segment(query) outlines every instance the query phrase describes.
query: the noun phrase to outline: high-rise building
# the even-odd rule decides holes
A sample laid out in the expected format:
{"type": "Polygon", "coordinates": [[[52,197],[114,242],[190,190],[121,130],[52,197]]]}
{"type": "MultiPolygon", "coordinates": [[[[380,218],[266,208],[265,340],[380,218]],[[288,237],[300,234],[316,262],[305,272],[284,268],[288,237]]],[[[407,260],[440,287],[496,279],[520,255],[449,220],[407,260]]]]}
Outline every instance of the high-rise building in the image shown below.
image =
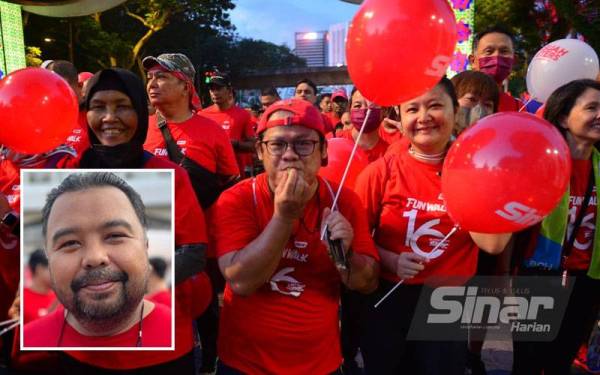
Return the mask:
{"type": "Polygon", "coordinates": [[[345,46],[347,37],[348,27],[348,23],[341,23],[339,24],[331,25],[328,32],[327,37],[328,55],[327,66],[342,66],[346,65],[346,59],[345,46]]]}
{"type": "Polygon", "coordinates": [[[305,59],[307,63],[307,66],[312,67],[327,66],[327,45],[326,41],[327,33],[326,31],[318,31],[314,32],[295,32],[295,46],[294,53],[298,56],[305,59]]]}

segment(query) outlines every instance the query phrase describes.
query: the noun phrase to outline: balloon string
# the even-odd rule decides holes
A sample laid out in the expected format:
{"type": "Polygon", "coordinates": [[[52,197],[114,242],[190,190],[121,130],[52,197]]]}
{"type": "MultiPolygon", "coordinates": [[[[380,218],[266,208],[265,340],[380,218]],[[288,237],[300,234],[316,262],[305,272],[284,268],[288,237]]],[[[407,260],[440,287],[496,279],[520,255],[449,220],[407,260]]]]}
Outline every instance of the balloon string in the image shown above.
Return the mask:
{"type": "MultiPolygon", "coordinates": [[[[426,258],[429,259],[431,254],[432,254],[437,250],[459,229],[459,225],[455,225],[449,233],[427,254],[426,258]]],[[[374,306],[376,308],[396,290],[400,285],[404,283],[405,279],[401,279],[398,283],[383,296],[374,306]]]]}
{"type": "Polygon", "coordinates": [[[20,319],[8,319],[10,320],[1,321],[0,323],[0,327],[3,326],[12,324],[18,321],[20,319]]]}
{"type": "MultiPolygon", "coordinates": [[[[359,141],[362,135],[368,119],[371,112],[370,106],[367,110],[366,115],[355,141],[354,145],[343,174],[331,208],[331,211],[335,211],[337,206],[338,199],[350,169],[351,164],[359,144],[359,141]]],[[[321,240],[324,240],[327,229],[327,225],[325,225],[321,233],[321,240]]]]}
{"type": "Polygon", "coordinates": [[[530,104],[535,98],[532,95],[527,102],[522,106],[518,112],[523,112],[523,109],[525,109],[529,103],[530,104]]]}
{"type": "Polygon", "coordinates": [[[12,321],[13,323],[7,327],[1,330],[0,331],[0,336],[4,335],[5,334],[11,330],[17,327],[20,323],[18,320],[19,319],[12,319],[14,320],[2,322],[5,323],[7,323],[12,321]]]}

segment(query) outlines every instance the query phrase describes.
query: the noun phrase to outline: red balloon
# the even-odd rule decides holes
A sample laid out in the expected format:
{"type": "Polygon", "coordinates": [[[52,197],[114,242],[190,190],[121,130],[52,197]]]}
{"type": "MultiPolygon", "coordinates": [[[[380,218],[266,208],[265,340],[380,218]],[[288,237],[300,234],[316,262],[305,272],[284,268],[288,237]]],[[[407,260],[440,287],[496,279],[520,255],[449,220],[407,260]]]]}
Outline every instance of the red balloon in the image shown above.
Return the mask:
{"type": "Polygon", "coordinates": [[[504,233],[517,231],[537,223],[555,207],[565,192],[570,180],[571,161],[569,148],[561,135],[556,128],[546,121],[528,113],[506,112],[492,115],[484,118],[462,133],[450,148],[444,163],[442,175],[442,190],[448,212],[452,219],[465,230],[487,233],[504,233]]]}
{"type": "MultiPolygon", "coordinates": [[[[344,172],[355,143],[348,139],[340,138],[333,138],[328,141],[327,149],[328,159],[328,165],[320,168],[318,175],[330,181],[340,184],[344,172]]],[[[368,164],[368,157],[359,147],[352,161],[344,186],[353,189],[358,176],[368,164]]]]}
{"type": "Polygon", "coordinates": [[[451,60],[457,39],[456,20],[447,0],[366,0],[354,17],[348,32],[346,51],[349,75],[363,96],[382,106],[396,105],[420,95],[434,87],[444,74],[451,60]]]}
{"type": "Polygon", "coordinates": [[[27,68],[13,72],[0,82],[0,143],[15,151],[27,154],[32,154],[46,152],[65,142],[77,122],[78,114],[78,101],[73,91],[65,80],[58,75],[48,70],[37,68],[27,68]]]}

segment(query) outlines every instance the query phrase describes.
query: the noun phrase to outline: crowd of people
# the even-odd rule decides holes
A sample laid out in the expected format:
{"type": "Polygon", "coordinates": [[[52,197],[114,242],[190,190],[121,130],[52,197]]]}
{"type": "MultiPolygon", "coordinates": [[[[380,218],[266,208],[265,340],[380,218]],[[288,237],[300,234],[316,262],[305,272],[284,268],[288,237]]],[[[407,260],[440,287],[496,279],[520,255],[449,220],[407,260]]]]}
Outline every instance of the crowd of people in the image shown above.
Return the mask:
{"type": "MultiPolygon", "coordinates": [[[[51,339],[59,351],[32,352],[20,351],[18,331],[1,336],[2,361],[10,373],[125,374],[162,373],[193,374],[466,374],[485,374],[481,351],[484,335],[461,336],[452,341],[411,341],[407,337],[420,295],[429,278],[484,275],[549,275],[538,259],[551,254],[576,281],[557,338],[548,342],[514,342],[513,374],[567,374],[580,347],[586,344],[600,311],[600,234],[595,230],[600,219],[595,192],[600,177],[600,82],[580,79],[558,88],[547,101],[542,116],[560,131],[570,149],[573,166],[568,190],[556,209],[539,224],[517,233],[476,233],[457,228],[445,209],[440,177],[446,153],[455,138],[481,118],[496,112],[524,110],[524,104],[503,89],[515,59],[515,36],[500,26],[491,27],[475,35],[470,70],[441,81],[424,94],[391,107],[380,107],[362,95],[359,88],[322,93],[309,78],[297,81],[294,97],[281,100],[276,88],[267,85],[260,93],[261,107],[256,116],[237,105],[235,87],[226,73],[217,73],[207,81],[212,105],[203,108],[193,83],[196,72],[189,58],[177,52],[143,58],[146,85],[132,72],[117,68],[104,69],[80,82],[74,64],[61,60],[45,62],[42,67],[61,75],[81,98],[79,123],[62,146],[39,155],[24,155],[2,146],[0,158],[0,322],[19,318],[19,310],[24,309],[25,333],[47,326],[49,317],[67,326],[70,336],[51,339]],[[74,282],[53,269],[52,246],[55,237],[45,233],[46,249],[33,252],[29,261],[32,283],[19,296],[19,216],[21,182],[18,171],[24,168],[139,169],[173,169],[175,173],[175,286],[175,351],[111,351],[108,344],[119,329],[142,333],[153,325],[143,310],[124,326],[119,314],[108,318],[101,333],[81,328],[68,314],[85,317],[72,302],[61,288],[74,282]],[[328,165],[328,141],[341,137],[359,145],[369,162],[352,189],[321,177],[318,170],[328,165]],[[90,341],[106,351],[60,351],[60,347],[86,346],[90,341]],[[399,282],[403,282],[380,307],[374,305],[399,282]]],[[[120,265],[111,255],[98,260],[82,239],[80,267],[73,272],[80,276],[120,265]]],[[[155,305],[171,308],[164,280],[165,261],[151,260],[155,274],[147,289],[155,305]]],[[[101,212],[120,200],[108,197],[78,197],[77,207],[101,212]]],[[[151,345],[145,341],[128,340],[135,346],[151,345]]]]}

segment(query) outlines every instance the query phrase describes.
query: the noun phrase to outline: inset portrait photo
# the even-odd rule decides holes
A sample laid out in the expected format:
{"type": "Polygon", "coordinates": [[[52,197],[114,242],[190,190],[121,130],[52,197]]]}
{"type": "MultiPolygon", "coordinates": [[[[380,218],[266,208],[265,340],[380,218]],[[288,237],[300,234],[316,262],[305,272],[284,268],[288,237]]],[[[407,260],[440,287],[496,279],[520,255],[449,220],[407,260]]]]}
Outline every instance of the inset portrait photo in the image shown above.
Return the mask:
{"type": "Polygon", "coordinates": [[[174,237],[173,170],[23,170],[21,175],[22,187],[21,290],[21,350],[54,349],[101,350],[112,348],[119,350],[157,350],[174,349],[173,261],[174,253],[174,237]]]}

